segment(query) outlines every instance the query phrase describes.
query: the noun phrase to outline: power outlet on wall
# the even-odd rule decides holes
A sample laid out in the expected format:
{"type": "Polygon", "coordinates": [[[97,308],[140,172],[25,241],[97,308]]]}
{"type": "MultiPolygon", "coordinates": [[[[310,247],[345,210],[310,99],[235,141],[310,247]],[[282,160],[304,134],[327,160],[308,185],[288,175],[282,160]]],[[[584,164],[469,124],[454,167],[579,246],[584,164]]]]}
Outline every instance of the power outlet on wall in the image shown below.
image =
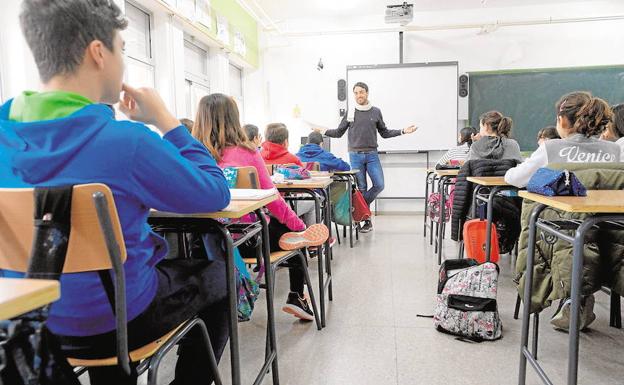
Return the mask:
{"type": "Polygon", "coordinates": [[[340,117],[344,117],[346,113],[346,109],[342,108],[339,111],[339,115],[340,117]]]}

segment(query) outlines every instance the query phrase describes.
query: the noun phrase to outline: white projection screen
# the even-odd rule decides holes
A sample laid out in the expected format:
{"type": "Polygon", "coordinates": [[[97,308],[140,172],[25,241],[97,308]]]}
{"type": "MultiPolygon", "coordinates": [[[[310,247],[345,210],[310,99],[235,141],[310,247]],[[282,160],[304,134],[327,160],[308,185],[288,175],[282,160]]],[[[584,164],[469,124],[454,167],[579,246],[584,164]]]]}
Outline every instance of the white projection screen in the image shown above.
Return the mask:
{"type": "Polygon", "coordinates": [[[413,134],[388,139],[378,138],[379,151],[445,150],[456,146],[457,139],[458,73],[458,62],[441,62],[437,63],[383,65],[356,65],[347,67],[348,106],[354,105],[352,89],[355,82],[365,82],[369,87],[369,99],[372,105],[380,108],[387,127],[391,129],[401,129],[413,124],[420,128],[413,134]]]}

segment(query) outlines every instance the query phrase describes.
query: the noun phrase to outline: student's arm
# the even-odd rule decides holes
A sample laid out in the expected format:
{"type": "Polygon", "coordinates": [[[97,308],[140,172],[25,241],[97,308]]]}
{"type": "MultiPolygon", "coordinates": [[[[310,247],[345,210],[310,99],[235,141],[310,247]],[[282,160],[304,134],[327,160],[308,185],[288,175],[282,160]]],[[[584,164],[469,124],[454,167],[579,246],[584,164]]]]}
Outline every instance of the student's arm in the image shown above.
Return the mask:
{"type": "MultiPolygon", "coordinates": [[[[267,205],[267,208],[273,217],[293,231],[301,231],[306,228],[305,224],[290,207],[280,195],[279,196],[278,200],[272,202],[267,205]]],[[[257,170],[261,189],[274,189],[275,187],[266,168],[263,160],[260,155],[256,153],[252,164],[257,170]]]]}
{"type": "Polygon", "coordinates": [[[168,211],[182,213],[205,212],[214,212],[224,208],[230,203],[230,194],[224,174],[205,147],[191,136],[184,126],[180,126],[166,133],[163,138],[145,128],[138,136],[137,143],[133,157],[130,176],[136,186],[135,191],[142,203],[151,208],[163,211],[168,211]]]}
{"type": "Polygon", "coordinates": [[[544,167],[548,164],[547,152],[543,143],[527,160],[515,167],[508,170],[505,175],[505,181],[510,184],[520,188],[526,187],[530,179],[539,168],[544,167]]]}
{"type": "Polygon", "coordinates": [[[390,138],[399,136],[403,134],[403,130],[388,129],[386,126],[385,122],[383,121],[383,117],[381,113],[381,111],[379,111],[379,116],[378,118],[376,127],[380,135],[384,138],[390,138]]]}
{"type": "Polygon", "coordinates": [[[326,136],[334,138],[339,138],[343,136],[349,127],[351,123],[347,120],[347,116],[346,113],[342,120],[338,127],[339,128],[326,130],[322,133],[326,136]]]}

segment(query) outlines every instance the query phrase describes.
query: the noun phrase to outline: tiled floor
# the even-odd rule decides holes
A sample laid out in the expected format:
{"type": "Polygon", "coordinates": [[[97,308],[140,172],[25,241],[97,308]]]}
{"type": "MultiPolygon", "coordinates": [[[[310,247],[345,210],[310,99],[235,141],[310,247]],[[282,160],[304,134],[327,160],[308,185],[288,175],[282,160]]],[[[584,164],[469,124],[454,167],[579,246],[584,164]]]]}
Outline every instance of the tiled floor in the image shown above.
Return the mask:
{"type": "MultiPolygon", "coordinates": [[[[511,280],[509,259],[502,259],[498,302],[504,326],[504,339],[480,344],[461,342],[435,331],[429,318],[417,318],[416,314],[432,314],[438,267],[433,252],[422,234],[422,216],[381,216],[376,219],[373,233],[362,234],[355,248],[351,249],[344,243],[334,248],[334,300],[328,307],[327,327],[318,332],[313,323],[302,323],[278,310],[286,298],[288,283],[286,270],[277,273],[277,324],[280,380],[282,385],[304,385],[463,384],[517,384],[520,321],[513,320],[512,315],[516,292],[511,280]]],[[[624,331],[608,327],[608,296],[597,293],[596,311],[598,318],[589,332],[582,334],[579,384],[624,384],[624,331]]],[[[240,325],[244,384],[251,384],[264,355],[265,303],[261,299],[251,321],[240,325]]],[[[552,313],[551,309],[542,316],[540,335],[540,359],[556,384],[565,383],[567,334],[553,331],[547,321],[552,313]]],[[[174,355],[170,356],[162,369],[160,383],[168,384],[171,379],[174,355]]],[[[456,255],[456,243],[446,240],[444,254],[451,259],[456,255]]],[[[229,375],[229,356],[225,353],[220,366],[224,377],[229,375]]],[[[316,264],[311,262],[312,275],[316,279],[316,264]]],[[[532,373],[528,382],[534,384],[539,383],[532,373]]],[[[269,375],[263,384],[271,384],[269,375]]]]}

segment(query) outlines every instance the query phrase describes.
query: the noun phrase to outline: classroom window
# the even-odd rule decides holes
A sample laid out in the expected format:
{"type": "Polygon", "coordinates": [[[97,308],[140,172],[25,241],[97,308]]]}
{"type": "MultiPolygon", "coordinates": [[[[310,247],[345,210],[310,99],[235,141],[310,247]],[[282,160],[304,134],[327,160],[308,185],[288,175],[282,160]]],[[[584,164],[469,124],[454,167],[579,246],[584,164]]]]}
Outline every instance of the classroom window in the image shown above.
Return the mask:
{"type": "Polygon", "coordinates": [[[188,118],[194,119],[199,101],[202,97],[210,93],[208,49],[204,46],[197,42],[191,41],[189,37],[184,43],[184,57],[185,77],[186,83],[185,94],[186,112],[188,118]]]}
{"type": "Polygon", "coordinates": [[[155,83],[154,72],[154,63],[152,55],[151,37],[152,19],[150,13],[129,2],[125,2],[125,9],[126,17],[128,20],[128,28],[124,31],[126,62],[126,81],[134,86],[142,87],[140,86],[154,87],[155,83]]]}
{"type": "Polygon", "coordinates": [[[229,70],[229,83],[230,95],[235,99],[240,113],[241,119],[243,119],[244,103],[243,91],[242,70],[238,67],[230,63],[229,70]]]}

